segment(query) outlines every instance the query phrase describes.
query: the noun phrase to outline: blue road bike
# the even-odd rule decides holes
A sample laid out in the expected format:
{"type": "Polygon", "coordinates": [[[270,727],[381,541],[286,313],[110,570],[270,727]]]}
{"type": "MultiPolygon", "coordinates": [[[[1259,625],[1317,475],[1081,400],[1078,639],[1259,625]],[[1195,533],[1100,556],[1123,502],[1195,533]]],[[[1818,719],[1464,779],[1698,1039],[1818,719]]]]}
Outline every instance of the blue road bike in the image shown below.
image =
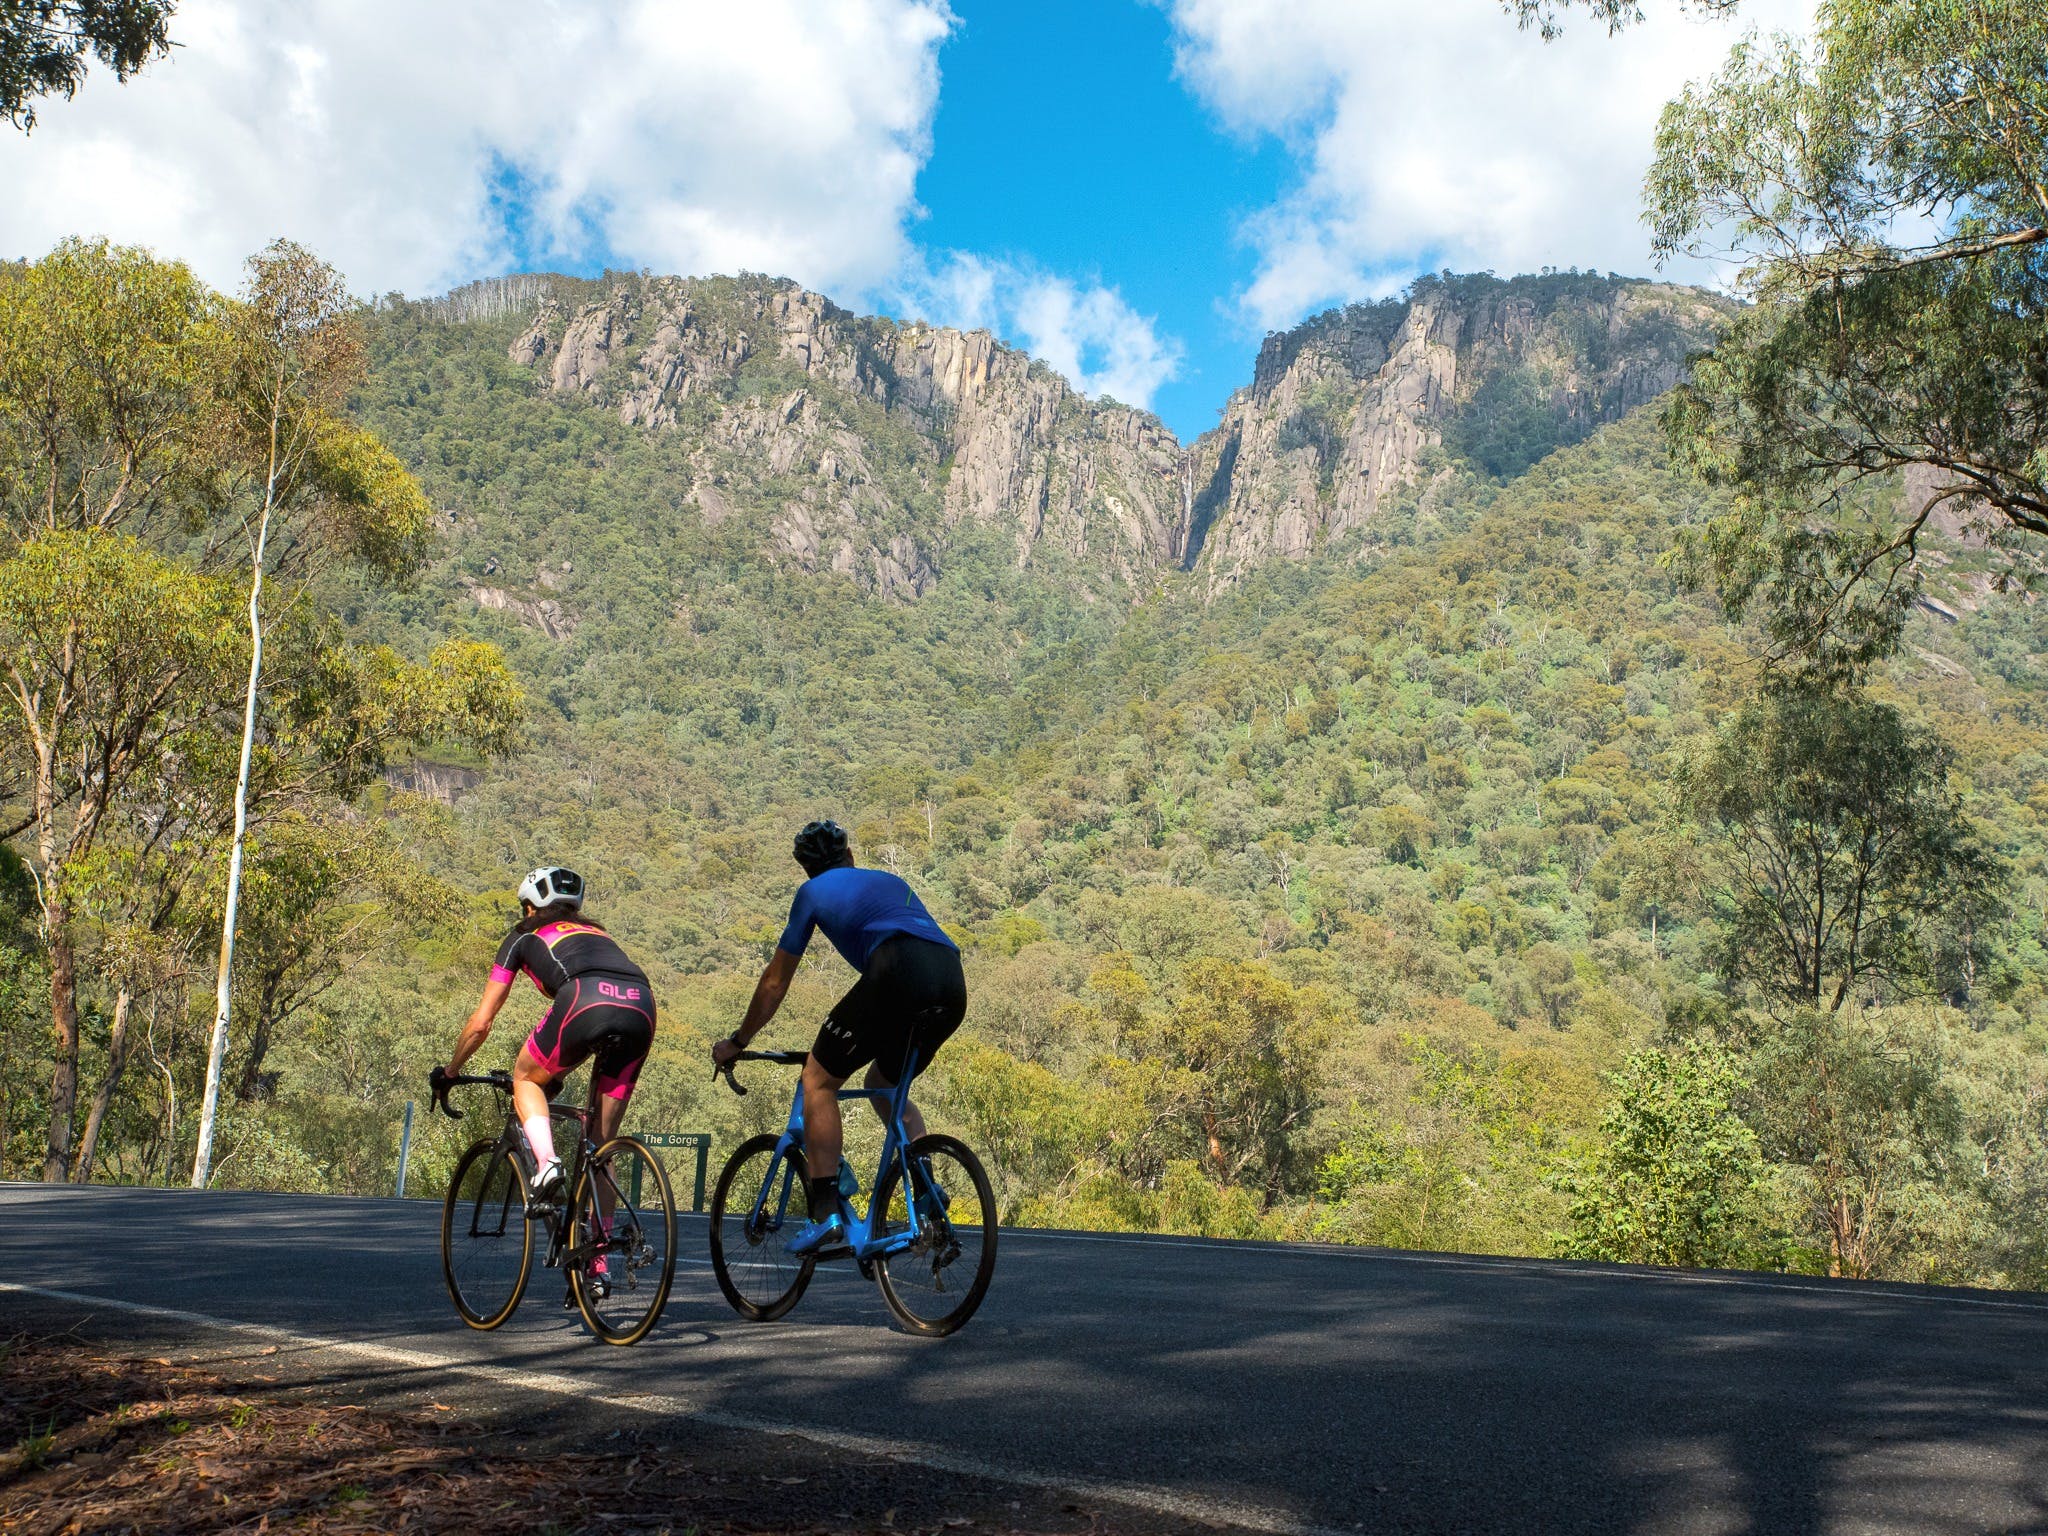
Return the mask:
{"type": "MultiPolygon", "coordinates": [[[[996,1204],[987,1176],[974,1152],[953,1137],[931,1133],[909,1144],[902,1118],[915,1070],[907,1070],[892,1094],[846,1087],[839,1099],[866,1099],[887,1107],[884,1143],[867,1210],[857,1209],[858,1183],[843,1167],[841,1191],[852,1219],[846,1240],[801,1257],[787,1252],[784,1244],[808,1219],[802,1092],[798,1084],[786,1128],[753,1136],[735,1149],[716,1182],[710,1208],[710,1251],[718,1285],[735,1310],[752,1321],[770,1321],[784,1316],[802,1297],[818,1263],[852,1259],[865,1277],[877,1282],[888,1307],[906,1330],[929,1337],[950,1334],[966,1323],[982,1302],[992,1277],[997,1247],[996,1204]]],[[[743,1052],[735,1060],[802,1066],[804,1052],[743,1052]]],[[[724,1075],[736,1094],[747,1092],[728,1068],[724,1075]]]]}

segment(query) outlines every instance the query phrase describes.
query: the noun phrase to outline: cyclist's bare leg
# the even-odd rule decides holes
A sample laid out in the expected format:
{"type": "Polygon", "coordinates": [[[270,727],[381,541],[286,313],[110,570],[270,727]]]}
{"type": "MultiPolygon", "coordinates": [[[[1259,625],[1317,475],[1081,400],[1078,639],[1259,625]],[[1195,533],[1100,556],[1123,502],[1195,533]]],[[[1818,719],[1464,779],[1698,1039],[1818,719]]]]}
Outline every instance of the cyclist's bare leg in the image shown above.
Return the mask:
{"type": "MultiPolygon", "coordinates": [[[[903,1114],[904,1129],[909,1139],[914,1142],[926,1134],[925,1121],[914,1102],[906,1099],[903,1114]]],[[[881,1072],[878,1063],[869,1068],[865,1080],[866,1089],[892,1096],[897,1085],[881,1072]]],[[[890,1111],[886,1100],[870,1099],[870,1104],[879,1118],[887,1126],[890,1111]]]]}
{"type": "MultiPolygon", "coordinates": [[[[615,1097],[607,1093],[597,1096],[593,1122],[592,1136],[595,1144],[601,1146],[618,1134],[630,1094],[630,1086],[626,1095],[615,1097]]],[[[614,1178],[600,1178],[595,1182],[602,1234],[609,1236],[618,1193],[614,1178]]],[[[600,1275],[608,1271],[604,1262],[601,1258],[595,1268],[600,1275]]]]}
{"type": "Polygon", "coordinates": [[[544,1163],[556,1157],[548,1116],[549,1092],[555,1082],[555,1076],[532,1052],[529,1044],[521,1048],[512,1068],[512,1094],[515,1111],[526,1131],[529,1144],[537,1163],[544,1163]]]}
{"type": "Polygon", "coordinates": [[[600,1096],[597,1106],[595,1140],[600,1145],[618,1135],[630,1094],[620,1097],[600,1096]]]}
{"type": "Polygon", "coordinates": [[[812,1178],[835,1176],[843,1146],[843,1127],[838,1093],[845,1079],[831,1076],[813,1057],[807,1058],[802,1075],[804,1102],[804,1150],[812,1178]]]}

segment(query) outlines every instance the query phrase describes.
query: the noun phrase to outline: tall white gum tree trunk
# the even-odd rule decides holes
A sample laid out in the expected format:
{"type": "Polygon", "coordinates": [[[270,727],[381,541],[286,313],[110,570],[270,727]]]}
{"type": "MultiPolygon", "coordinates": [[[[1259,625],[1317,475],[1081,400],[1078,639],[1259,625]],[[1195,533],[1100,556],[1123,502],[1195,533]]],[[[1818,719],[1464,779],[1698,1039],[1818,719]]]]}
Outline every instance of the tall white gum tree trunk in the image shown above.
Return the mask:
{"type": "Polygon", "coordinates": [[[212,1173],[212,1149],[231,1017],[233,956],[247,821],[247,804],[263,649],[263,633],[260,606],[269,527],[275,502],[279,467],[278,440],[284,397],[284,379],[280,376],[273,400],[270,427],[270,454],[261,516],[254,544],[249,617],[252,646],[235,802],[235,816],[216,982],[216,1005],[191,1184],[194,1189],[206,1189],[212,1173]]]}

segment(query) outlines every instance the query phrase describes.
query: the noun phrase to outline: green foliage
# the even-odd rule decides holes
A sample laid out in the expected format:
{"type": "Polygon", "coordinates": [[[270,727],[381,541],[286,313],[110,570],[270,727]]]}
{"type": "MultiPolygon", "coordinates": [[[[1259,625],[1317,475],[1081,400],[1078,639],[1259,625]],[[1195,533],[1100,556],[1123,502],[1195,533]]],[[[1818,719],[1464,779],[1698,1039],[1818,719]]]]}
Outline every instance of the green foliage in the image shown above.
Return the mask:
{"type": "Polygon", "coordinates": [[[1386,1052],[1388,1071],[1348,1113],[1349,1124],[1321,1162],[1312,1231],[1319,1238],[1433,1250],[1503,1251],[1526,1246],[1530,1224],[1548,1209],[1539,1176],[1553,1134],[1542,1113],[1547,1073],[1527,1055],[1406,1033],[1386,1052]]]}
{"type": "Polygon", "coordinates": [[[1558,1244],[1562,1256],[1666,1265],[1728,1267],[1753,1263],[1760,1255],[1759,1228],[1765,1205],[1765,1167],[1755,1132],[1743,1121],[1736,1106],[1744,1084],[1739,1064],[1722,1046],[1697,1037],[1676,1051],[1646,1050],[1630,1054],[1610,1079],[1616,1100],[1602,1118],[1596,1147],[1559,1181],[1572,1202],[1567,1214],[1572,1230],[1558,1244]]]}
{"type": "Polygon", "coordinates": [[[1195,958],[1173,973],[1162,997],[1118,956],[1110,956],[1089,981],[1115,1042],[1115,1052],[1098,1063],[1108,1095],[1103,1105],[1109,1160],[1138,1182],[1160,1176],[1173,1162],[1198,1166],[1218,1183],[1260,1190],[1268,1208],[1280,1198],[1300,1161],[1300,1139],[1316,1107],[1321,1062],[1341,1021],[1341,1003],[1321,987],[1296,988],[1263,965],[1209,957],[1195,958]]]}
{"type": "Polygon", "coordinates": [[[97,57],[122,82],[170,50],[169,27],[176,0],[11,0],[0,7],[0,115],[26,132],[37,124],[37,99],[54,93],[73,98],[86,72],[88,57],[97,57]]]}
{"type": "Polygon", "coordinates": [[[1511,478],[1559,446],[1582,435],[1571,430],[1571,421],[1543,387],[1542,381],[1524,368],[1505,368],[1487,378],[1443,435],[1446,449],[1465,458],[1484,473],[1502,479],[1511,478]]]}
{"type": "Polygon", "coordinates": [[[1690,88],[1665,109],[1646,198],[1659,254],[1704,253],[1726,236],[1743,263],[1739,282],[1755,299],[1678,395],[1666,419],[1677,451],[1708,478],[1737,492],[1733,505],[1699,529],[1689,553],[1735,612],[1755,600],[1779,657],[1827,677],[1859,674],[1892,648],[1924,575],[1921,542],[1937,517],[1976,518],[2005,536],[2048,533],[2048,112],[2048,16],[2031,0],[1826,0],[1810,40],[1748,38],[1707,85],[1690,88]],[[1905,469],[1922,475],[1902,499],[1894,476],[1905,469]]]}
{"type": "Polygon", "coordinates": [[[148,526],[155,532],[179,530],[201,515],[210,497],[211,459],[202,446],[223,334],[220,305],[182,264],[159,261],[143,250],[71,239],[37,262],[0,265],[0,527],[11,544],[43,530],[148,526]]]}
{"type": "MultiPolygon", "coordinates": [[[[349,874],[344,857],[312,857],[306,829],[403,869],[405,852],[336,820],[393,753],[436,743],[487,754],[511,743],[522,707],[520,688],[489,645],[452,636],[406,657],[386,645],[349,642],[303,586],[307,576],[389,575],[418,561],[431,515],[416,480],[340,408],[363,363],[359,317],[329,268],[282,242],[254,261],[245,302],[208,294],[184,268],[102,243],[67,242],[44,260],[0,271],[0,644],[8,658],[0,726],[0,801],[34,893],[50,1026],[43,1177],[90,1177],[103,1150],[123,1173],[154,1173],[177,1151],[179,1095],[191,1092],[177,1049],[202,930],[219,924],[218,858],[235,809],[244,681],[251,724],[246,805],[259,843],[266,922],[282,926],[237,973],[259,993],[242,1065],[243,1098],[257,1096],[271,1030],[303,1005],[312,966],[340,967],[389,934],[391,922],[332,926],[319,899],[349,874]],[[274,534],[269,650],[261,688],[238,615],[255,612],[247,587],[223,574],[274,534]],[[160,1117],[123,1089],[126,1069],[144,1052],[161,1078],[160,1117]]],[[[251,1121],[245,1163],[300,1169],[292,1138],[251,1121]]],[[[13,1152],[23,1123],[11,1098],[0,1158],[13,1152]]]]}
{"type": "Polygon", "coordinates": [[[87,851],[113,800],[139,778],[161,772],[222,693],[235,661],[232,594],[226,584],[165,561],[127,535],[56,530],[26,543],[0,564],[0,648],[8,657],[7,755],[31,766],[42,879],[58,877],[60,861],[87,851]],[[60,807],[77,808],[59,827],[60,807]]]}
{"type": "Polygon", "coordinates": [[[1965,997],[1984,929],[1994,923],[2002,870],[1965,815],[1960,794],[1948,783],[1953,755],[1931,732],[1909,728],[1895,707],[1846,693],[1774,692],[1743,706],[1681,774],[1684,803],[1725,849],[1720,966],[1732,984],[1753,984],[1769,999],[1799,1007],[1837,1009],[1850,997],[1950,993],[1965,997]]]}
{"type": "MultiPolygon", "coordinates": [[[[1642,21],[1644,13],[1639,0],[1501,0],[1502,9],[1515,17],[1522,28],[1537,28],[1546,41],[1554,40],[1564,30],[1559,12],[1581,8],[1595,20],[1604,24],[1611,35],[1642,21]]],[[[1676,9],[1711,15],[1737,10],[1741,0],[1677,0],[1676,9]]]]}
{"type": "Polygon", "coordinates": [[[1888,1274],[1937,1279],[1955,1263],[1940,1256],[1957,1209],[1977,1198],[1976,1182],[1966,1175],[1969,1133],[1955,1060],[1942,1020],[1907,1009],[1891,1008],[1869,1012],[1804,1010],[1738,1034],[1746,1047],[1752,1086],[1745,1109],[1765,1155],[1798,1175],[1800,1226],[1825,1254],[1828,1273],[1863,1277],[1888,1274]]]}

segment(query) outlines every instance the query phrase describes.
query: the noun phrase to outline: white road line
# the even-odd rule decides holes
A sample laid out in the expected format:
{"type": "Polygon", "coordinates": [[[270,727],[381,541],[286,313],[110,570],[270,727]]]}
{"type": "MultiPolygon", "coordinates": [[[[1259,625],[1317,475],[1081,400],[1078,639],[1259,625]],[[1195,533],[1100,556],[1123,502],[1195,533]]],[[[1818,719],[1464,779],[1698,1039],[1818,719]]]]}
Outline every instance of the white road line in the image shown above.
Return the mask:
{"type": "Polygon", "coordinates": [[[329,1351],[411,1369],[436,1371],[559,1395],[621,1409],[688,1418],[710,1426],[753,1433],[787,1435],[857,1455],[885,1458],[957,1476],[973,1477],[1053,1493],[1091,1497],[1178,1518],[1287,1536],[1359,1536],[1360,1527],[1324,1527],[1277,1510],[1230,1500],[1183,1494],[1169,1489],[1011,1467],[905,1440],[792,1425],[712,1408],[663,1393],[608,1394],[581,1378],[557,1372],[500,1368],[395,1345],[331,1338],[80,1292],[0,1281],[0,1294],[28,1295],[176,1322],[312,1350],[329,1351]]]}

